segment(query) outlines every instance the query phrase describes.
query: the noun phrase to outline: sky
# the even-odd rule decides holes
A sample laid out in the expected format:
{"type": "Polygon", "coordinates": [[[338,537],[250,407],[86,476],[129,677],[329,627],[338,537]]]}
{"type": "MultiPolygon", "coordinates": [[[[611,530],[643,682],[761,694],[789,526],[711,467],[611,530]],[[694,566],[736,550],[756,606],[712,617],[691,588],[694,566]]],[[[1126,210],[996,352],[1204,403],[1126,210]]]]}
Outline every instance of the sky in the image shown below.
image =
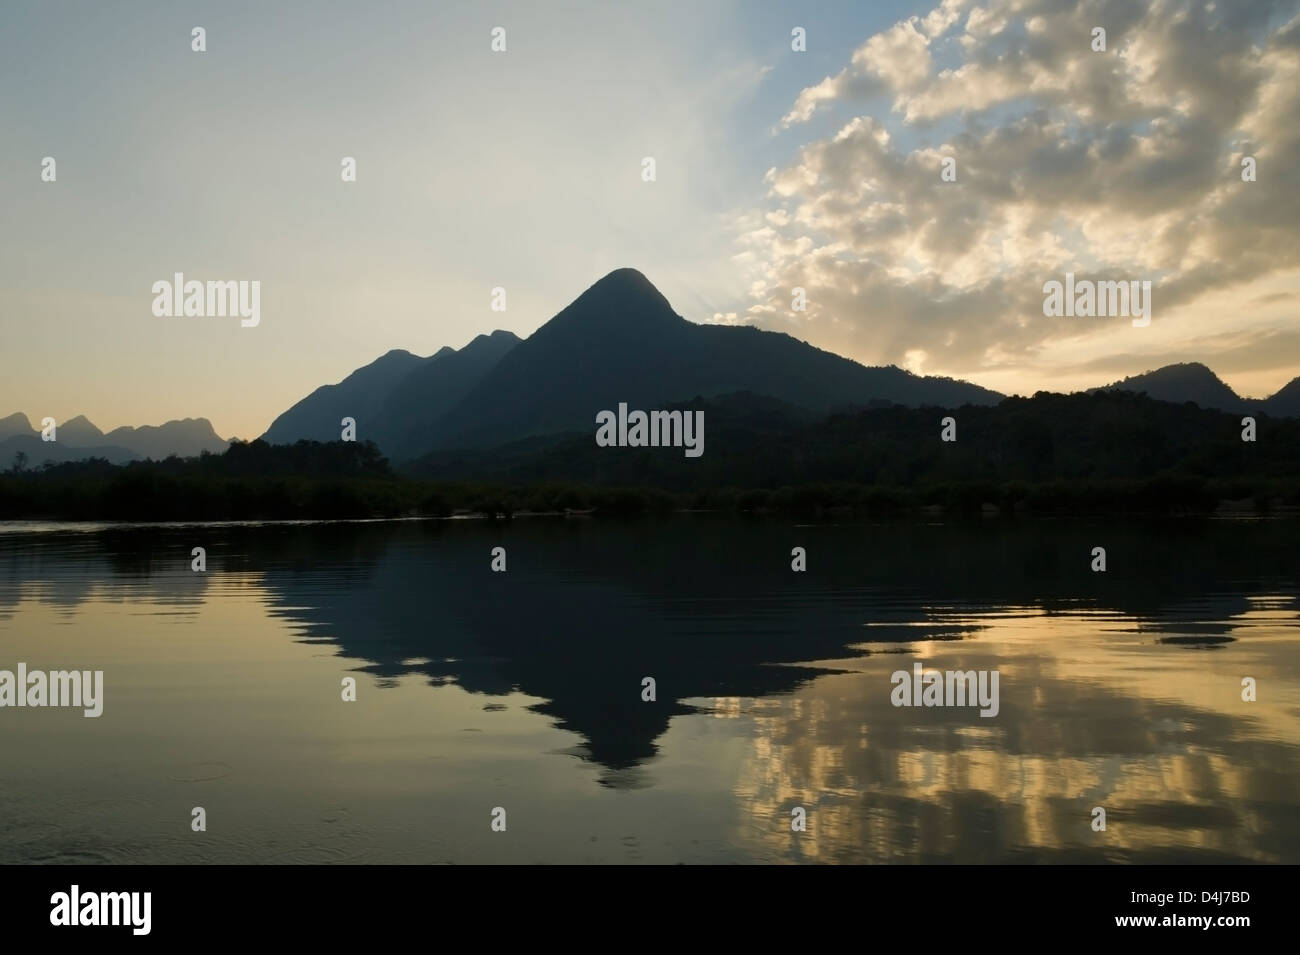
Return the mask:
{"type": "Polygon", "coordinates": [[[930,0],[926,2],[382,2],[6,2],[0,9],[0,412],[65,420],[83,412],[102,429],[207,416],[223,437],[254,438],[296,400],[396,347],[424,356],[500,327],[526,337],[609,270],[639,268],[690,321],[757,324],[864,362],[959,377],[1011,394],[1090,387],[1177,361],[1203,361],[1242,395],[1265,396],[1300,374],[1300,202],[1291,162],[1300,149],[1300,1],[930,0]],[[244,328],[237,317],[156,317],[152,286],[180,272],[188,279],[261,282],[260,324],[244,328]],[[1151,321],[1043,315],[1044,282],[1083,277],[1152,282],[1151,321]],[[356,182],[342,181],[342,157],[356,159],[356,182]],[[1242,181],[1242,157],[1255,160],[1255,182],[1242,181]],[[206,52],[192,50],[193,28],[205,29],[206,52]],[[505,312],[491,309],[495,287],[506,289],[505,312]],[[492,51],[493,28],[505,29],[505,51],[492,51]],[[643,158],[655,158],[655,181],[643,180],[643,158]],[[45,157],[55,158],[55,181],[42,179],[45,157]],[[806,50],[791,49],[795,27],[806,34],[806,50]],[[941,178],[943,159],[954,160],[955,181],[941,178]]]}

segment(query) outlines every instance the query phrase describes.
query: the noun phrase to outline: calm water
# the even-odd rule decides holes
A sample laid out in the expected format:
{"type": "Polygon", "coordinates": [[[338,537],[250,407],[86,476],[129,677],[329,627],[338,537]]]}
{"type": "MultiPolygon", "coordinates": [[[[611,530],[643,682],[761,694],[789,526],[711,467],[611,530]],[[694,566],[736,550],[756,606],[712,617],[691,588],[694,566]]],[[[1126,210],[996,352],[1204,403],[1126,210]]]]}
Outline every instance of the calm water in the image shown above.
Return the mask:
{"type": "Polygon", "coordinates": [[[103,669],[106,701],[99,720],[68,709],[0,709],[0,862],[600,862],[1231,861],[1300,862],[1300,524],[1282,521],[809,525],[683,517],[665,522],[514,521],[63,529],[0,524],[0,669],[103,669]],[[894,708],[889,674],[916,661],[929,668],[1000,671],[1000,713],[989,720],[970,708],[894,708]],[[808,548],[808,572],[790,572],[790,549],[808,548]],[[1092,547],[1107,547],[1109,571],[1090,572],[1092,547]],[[508,572],[490,572],[490,549],[507,548],[508,572]],[[208,572],[190,571],[192,547],[207,548],[208,572]],[[193,806],[207,809],[207,832],[190,831],[193,806]],[[794,806],[808,810],[807,832],[790,831],[794,806]],[[656,678],[657,702],[641,701],[642,677],[656,678]],[[1244,676],[1258,680],[1258,701],[1241,701],[1244,676]],[[341,701],[341,680],[356,677],[357,702],[341,701]],[[490,830],[493,807],[507,810],[507,832],[490,830]],[[1092,807],[1107,809],[1107,831],[1091,830],[1092,807]]]}

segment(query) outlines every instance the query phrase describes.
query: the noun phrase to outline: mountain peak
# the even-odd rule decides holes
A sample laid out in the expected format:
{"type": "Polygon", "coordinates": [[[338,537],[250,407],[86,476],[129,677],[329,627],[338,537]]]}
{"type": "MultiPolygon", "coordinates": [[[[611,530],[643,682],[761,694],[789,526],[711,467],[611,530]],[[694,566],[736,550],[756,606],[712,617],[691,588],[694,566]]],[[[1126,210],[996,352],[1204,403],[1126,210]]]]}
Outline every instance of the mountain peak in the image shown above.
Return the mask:
{"type": "Polygon", "coordinates": [[[1220,380],[1212,370],[1201,362],[1182,362],[1165,365],[1153,370],[1148,370],[1140,374],[1127,377],[1120,381],[1106,387],[1116,387],[1124,382],[1146,380],[1155,377],[1167,377],[1180,376],[1187,379],[1194,378],[1220,380]]]}
{"type": "Polygon", "coordinates": [[[462,353],[486,349],[490,349],[498,352],[502,349],[507,349],[518,343],[520,339],[512,332],[498,329],[488,333],[479,334],[459,351],[462,353]]]}
{"type": "Polygon", "coordinates": [[[72,446],[88,446],[98,441],[104,437],[104,433],[83,415],[78,415],[58,425],[57,432],[59,439],[72,446]]]}
{"type": "Polygon", "coordinates": [[[27,415],[21,412],[17,412],[4,418],[0,418],[0,439],[18,435],[27,435],[33,433],[34,429],[27,415]]]}
{"type": "Polygon", "coordinates": [[[674,312],[667,299],[641,272],[632,268],[620,268],[609,273],[591,286],[542,328],[570,328],[577,327],[603,332],[619,329],[644,329],[648,327],[676,326],[686,321],[674,312]]]}
{"type": "Polygon", "coordinates": [[[1190,401],[1204,408],[1234,410],[1243,405],[1243,400],[1209,368],[1200,362],[1185,362],[1165,366],[1120,380],[1109,385],[1088,391],[1118,390],[1144,392],[1154,399],[1179,403],[1190,401]]]}
{"type": "Polygon", "coordinates": [[[595,283],[591,288],[595,288],[605,285],[622,285],[633,288],[654,289],[653,285],[644,274],[635,268],[623,267],[610,272],[595,283]]]}

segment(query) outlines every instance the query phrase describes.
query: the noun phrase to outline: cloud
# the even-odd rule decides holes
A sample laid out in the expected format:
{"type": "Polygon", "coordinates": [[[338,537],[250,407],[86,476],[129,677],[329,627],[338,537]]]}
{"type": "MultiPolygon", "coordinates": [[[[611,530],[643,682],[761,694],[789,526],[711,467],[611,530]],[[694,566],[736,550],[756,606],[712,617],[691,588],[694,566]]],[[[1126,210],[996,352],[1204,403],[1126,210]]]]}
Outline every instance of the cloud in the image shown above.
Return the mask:
{"type": "MultiPolygon", "coordinates": [[[[801,92],[783,120],[792,127],[820,112],[851,110],[875,94],[893,97],[888,110],[844,118],[836,133],[804,144],[791,161],[768,172],[769,206],[738,227],[753,298],[749,320],[795,333],[863,360],[915,365],[923,355],[927,370],[967,374],[1008,363],[1029,369],[1044,347],[1080,336],[1115,333],[1125,321],[1048,319],[1042,315],[1043,283],[1068,271],[1091,278],[1151,280],[1155,311],[1144,348],[1162,341],[1161,318],[1231,287],[1244,287],[1242,304],[1257,296],[1249,284],[1300,268],[1300,190],[1295,189],[1289,166],[1300,150],[1300,24],[1296,0],[1269,0],[1248,4],[1162,0],[1146,6],[1111,1],[997,0],[982,4],[946,1],[928,14],[903,21],[861,43],[844,70],[801,92]],[[807,289],[808,312],[790,313],[790,289],[807,289]],[[1091,50],[1091,30],[1099,25],[1108,31],[1105,53],[1091,50]],[[1241,158],[1256,159],[1258,181],[1242,182],[1241,158]],[[956,182],[940,180],[945,157],[956,160],[956,182]]],[[[1208,349],[1228,344],[1202,335],[1208,349]]]]}
{"type": "Polygon", "coordinates": [[[863,98],[888,91],[909,90],[924,82],[930,71],[929,38],[923,31],[925,25],[917,18],[910,18],[871,38],[853,54],[851,65],[838,74],[802,91],[791,110],[782,121],[785,126],[807,121],[824,104],[847,98],[863,98]]]}

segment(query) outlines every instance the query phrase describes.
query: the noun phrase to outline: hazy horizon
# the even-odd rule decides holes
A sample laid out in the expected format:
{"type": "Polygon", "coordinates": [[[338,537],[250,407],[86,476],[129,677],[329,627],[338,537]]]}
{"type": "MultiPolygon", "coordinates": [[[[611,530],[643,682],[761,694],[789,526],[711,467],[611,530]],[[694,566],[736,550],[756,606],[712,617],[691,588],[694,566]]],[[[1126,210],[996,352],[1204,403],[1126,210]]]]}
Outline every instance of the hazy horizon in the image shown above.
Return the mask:
{"type": "Polygon", "coordinates": [[[138,3],[118,10],[83,4],[75,18],[43,3],[11,2],[0,15],[0,123],[10,134],[0,152],[0,195],[8,224],[0,258],[0,319],[9,360],[0,390],[0,415],[89,419],[103,431],[206,417],[221,437],[257,438],[291,404],[396,348],[424,356],[501,328],[526,338],[604,274],[623,266],[641,270],[688,321],[758,325],[858,361],[962,379],[1007,394],[1084,390],[1177,362],[1202,362],[1242,397],[1264,398],[1300,374],[1300,194],[1290,182],[1288,159],[1300,143],[1300,2],[1288,0],[1229,5],[1169,1],[1144,10],[1109,0],[1062,7],[1050,0],[796,4],[722,1],[703,6],[667,1],[648,8],[397,3],[376,8],[138,3]],[[1042,285],[1065,275],[1152,282],[1152,322],[1141,329],[1122,319],[1045,317],[1042,285]],[[228,317],[157,318],[151,286],[178,273],[197,281],[260,281],[262,317],[255,328],[228,317]],[[356,182],[341,181],[342,158],[356,158],[356,182]],[[506,311],[491,310],[493,288],[507,290],[506,311]],[[506,51],[491,50],[493,28],[506,29],[506,51]],[[1242,181],[1242,158],[1256,160],[1256,181],[1242,181]],[[807,311],[792,310],[793,288],[806,289],[807,311]],[[193,28],[205,29],[205,52],[191,49],[193,28]],[[1106,29],[1106,51],[1092,50],[1094,28],[1106,29]],[[955,159],[955,181],[940,179],[943,159],[955,159]],[[655,181],[643,181],[643,158],[655,158],[655,181]],[[792,50],[793,29],[805,30],[806,51],[792,50]],[[57,161],[55,181],[42,179],[46,156],[57,161]]]}

